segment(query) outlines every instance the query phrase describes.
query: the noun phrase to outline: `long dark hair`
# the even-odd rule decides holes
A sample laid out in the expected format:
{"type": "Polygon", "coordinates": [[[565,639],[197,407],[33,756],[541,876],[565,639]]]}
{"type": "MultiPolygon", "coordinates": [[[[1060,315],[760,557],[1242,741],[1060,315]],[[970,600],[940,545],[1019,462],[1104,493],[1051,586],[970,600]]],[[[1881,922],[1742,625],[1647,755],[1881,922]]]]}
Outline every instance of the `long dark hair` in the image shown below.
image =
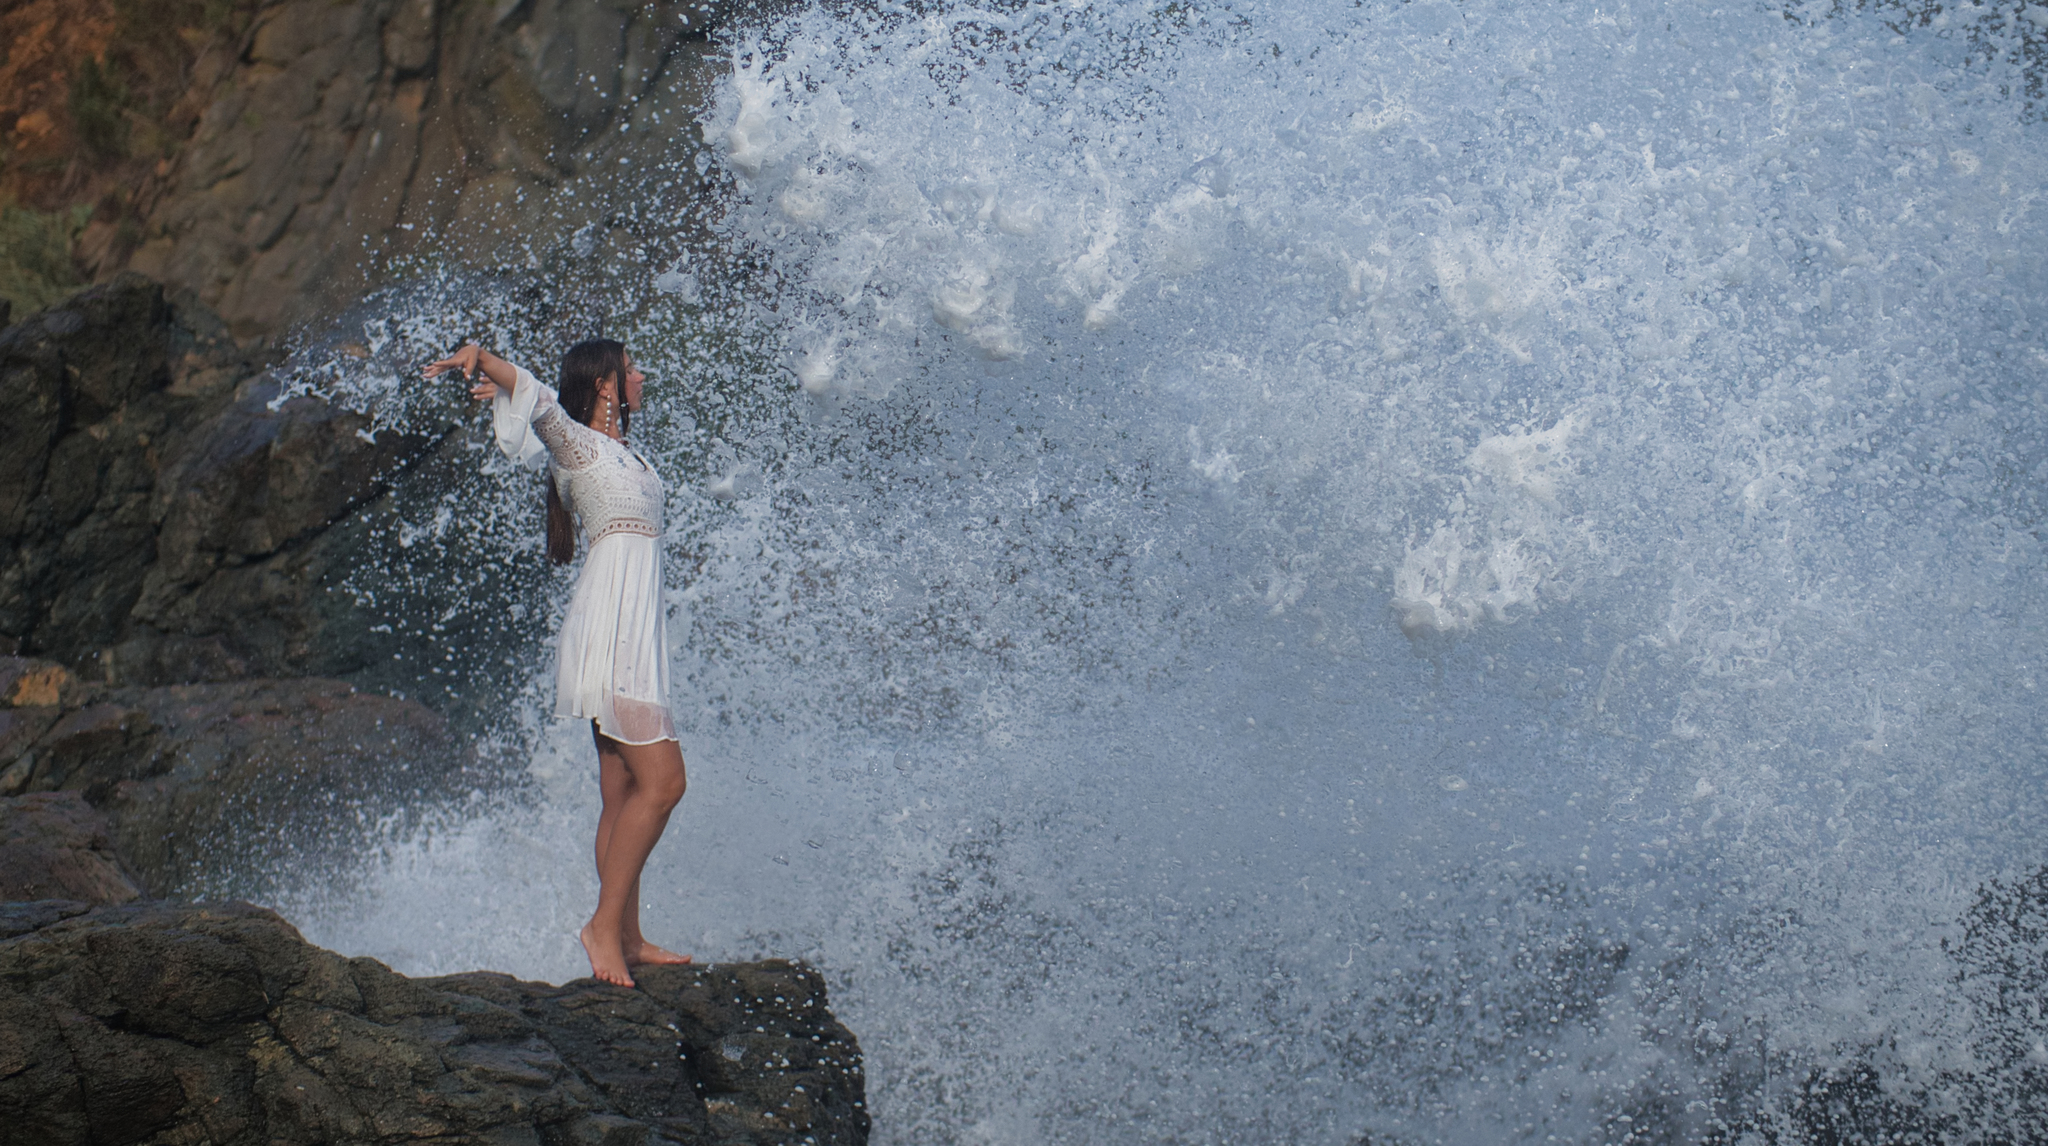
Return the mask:
{"type": "MultiPolygon", "coordinates": [[[[563,356],[558,377],[558,401],[565,412],[582,424],[591,425],[599,400],[598,384],[607,377],[614,377],[622,432],[630,428],[630,410],[625,406],[624,383],[626,364],[624,344],[611,339],[592,339],[575,344],[563,356]]],[[[575,526],[550,470],[546,493],[546,552],[553,564],[567,564],[574,559],[576,548],[575,526]]]]}

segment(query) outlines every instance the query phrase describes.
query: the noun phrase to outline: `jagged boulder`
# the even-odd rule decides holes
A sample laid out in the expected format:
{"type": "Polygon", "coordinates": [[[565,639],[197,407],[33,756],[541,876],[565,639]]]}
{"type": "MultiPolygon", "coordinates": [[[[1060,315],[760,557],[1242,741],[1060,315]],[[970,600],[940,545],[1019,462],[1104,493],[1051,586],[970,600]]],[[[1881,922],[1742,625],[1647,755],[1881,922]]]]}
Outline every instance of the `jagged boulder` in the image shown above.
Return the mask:
{"type": "Polygon", "coordinates": [[[280,865],[318,862],[323,851],[358,845],[366,827],[413,808],[457,800],[479,783],[474,756],[441,717],[417,703],[358,691],[345,683],[318,678],[266,679],[153,687],[113,687],[85,682],[53,662],[0,657],[0,797],[67,791],[111,819],[102,831],[145,889],[159,895],[187,893],[226,878],[246,887],[280,865]]]}
{"type": "Polygon", "coordinates": [[[105,817],[74,792],[47,792],[0,800],[0,901],[66,900],[87,904],[118,904],[138,899],[141,893],[114,852],[105,817]]]}
{"type": "Polygon", "coordinates": [[[368,958],[348,959],[311,946],[274,913],[244,904],[146,905],[95,909],[46,902],[0,910],[0,963],[0,1144],[117,1146],[142,1141],[244,1144],[417,1142],[612,1146],[866,1143],[868,1129],[861,1062],[856,1040],[829,1012],[823,977],[804,965],[780,961],[643,969],[634,991],[583,980],[556,987],[484,972],[413,981],[368,958]]]}
{"type": "Polygon", "coordinates": [[[393,477],[433,448],[436,437],[367,433],[368,418],[311,398],[279,402],[279,383],[244,360],[218,319],[193,299],[168,297],[159,283],[125,274],[0,332],[0,488],[0,647],[48,657],[112,682],[137,684],[349,671],[370,655],[326,590],[324,576],[348,545],[333,529],[387,490],[393,477]]]}

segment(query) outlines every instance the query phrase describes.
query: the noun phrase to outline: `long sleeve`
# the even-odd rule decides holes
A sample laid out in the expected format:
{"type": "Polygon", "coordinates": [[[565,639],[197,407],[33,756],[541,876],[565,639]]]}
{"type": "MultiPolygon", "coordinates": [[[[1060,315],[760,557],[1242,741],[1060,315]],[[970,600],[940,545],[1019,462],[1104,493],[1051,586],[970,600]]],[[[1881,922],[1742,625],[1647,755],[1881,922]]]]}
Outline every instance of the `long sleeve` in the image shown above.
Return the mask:
{"type": "Polygon", "coordinates": [[[560,408],[555,390],[538,382],[526,369],[515,367],[515,385],[509,394],[502,387],[493,401],[493,430],[500,449],[522,467],[537,470],[544,468],[551,456],[556,469],[572,471],[588,467],[600,457],[604,435],[573,420],[560,408]]]}
{"type": "Polygon", "coordinates": [[[510,393],[501,387],[493,400],[493,429],[499,448],[523,468],[538,470],[546,465],[548,448],[532,430],[535,413],[558,408],[553,390],[541,384],[524,368],[516,368],[515,385],[510,393]],[[539,400],[544,393],[546,397],[545,405],[539,400]]]}

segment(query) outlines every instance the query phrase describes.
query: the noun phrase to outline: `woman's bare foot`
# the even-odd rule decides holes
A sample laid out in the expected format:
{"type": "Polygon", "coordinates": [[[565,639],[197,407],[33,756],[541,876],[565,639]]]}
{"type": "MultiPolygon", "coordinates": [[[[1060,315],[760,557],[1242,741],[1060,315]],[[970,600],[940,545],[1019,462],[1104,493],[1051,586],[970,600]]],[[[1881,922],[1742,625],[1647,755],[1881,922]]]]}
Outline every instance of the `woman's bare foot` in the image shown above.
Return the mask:
{"type": "Polygon", "coordinates": [[[628,943],[625,948],[625,961],[629,966],[640,965],[680,965],[692,963],[692,956],[685,954],[678,954],[642,940],[635,943],[628,943]]]}
{"type": "Polygon", "coordinates": [[[627,962],[620,947],[616,942],[602,949],[597,943],[592,925],[588,923],[578,933],[590,962],[593,976],[602,981],[629,988],[634,987],[635,983],[627,969],[627,962]]]}

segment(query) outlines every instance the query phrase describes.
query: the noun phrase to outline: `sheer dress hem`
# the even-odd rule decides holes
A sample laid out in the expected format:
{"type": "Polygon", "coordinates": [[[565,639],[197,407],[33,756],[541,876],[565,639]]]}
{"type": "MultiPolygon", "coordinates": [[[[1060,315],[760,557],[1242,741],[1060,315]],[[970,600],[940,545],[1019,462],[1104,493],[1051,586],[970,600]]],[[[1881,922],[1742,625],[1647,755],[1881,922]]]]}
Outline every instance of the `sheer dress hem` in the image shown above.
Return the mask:
{"type": "Polygon", "coordinates": [[[599,732],[608,739],[623,745],[634,746],[645,746],[664,742],[679,743],[679,738],[672,733],[664,734],[649,740],[636,740],[617,735],[606,729],[602,720],[597,718],[591,718],[592,723],[596,724],[599,732]]]}

